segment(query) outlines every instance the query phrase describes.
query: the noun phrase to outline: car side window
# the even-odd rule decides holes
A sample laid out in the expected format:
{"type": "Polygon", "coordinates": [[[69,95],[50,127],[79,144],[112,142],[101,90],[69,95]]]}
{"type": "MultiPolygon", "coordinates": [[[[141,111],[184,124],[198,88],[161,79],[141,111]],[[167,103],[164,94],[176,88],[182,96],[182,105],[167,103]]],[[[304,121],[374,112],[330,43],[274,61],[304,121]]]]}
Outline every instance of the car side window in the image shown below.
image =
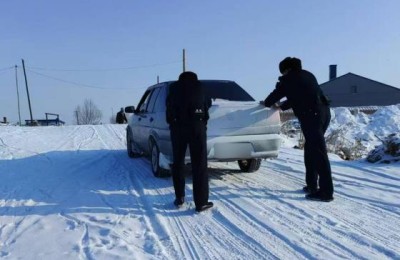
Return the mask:
{"type": "Polygon", "coordinates": [[[154,112],[165,112],[166,108],[166,103],[167,87],[161,87],[154,107],[154,112]]]}
{"type": "Polygon", "coordinates": [[[160,88],[156,88],[152,91],[151,95],[146,111],[147,112],[153,112],[155,104],[157,97],[159,94],[160,88]]]}
{"type": "Polygon", "coordinates": [[[139,103],[136,111],[140,113],[142,113],[146,112],[146,110],[149,100],[151,92],[151,90],[149,90],[145,92],[141,99],[139,103]]]}

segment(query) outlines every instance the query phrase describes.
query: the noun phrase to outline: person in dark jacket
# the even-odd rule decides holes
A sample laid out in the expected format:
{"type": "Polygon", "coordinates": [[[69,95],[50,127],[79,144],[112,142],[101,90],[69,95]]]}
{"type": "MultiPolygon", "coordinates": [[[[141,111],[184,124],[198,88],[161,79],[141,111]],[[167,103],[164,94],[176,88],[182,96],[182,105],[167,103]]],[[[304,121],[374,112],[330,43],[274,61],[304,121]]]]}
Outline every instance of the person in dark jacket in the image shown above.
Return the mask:
{"type": "Polygon", "coordinates": [[[117,113],[116,117],[116,121],[118,124],[122,124],[127,123],[127,119],[123,109],[122,107],[118,113],[117,113]]]}
{"type": "Polygon", "coordinates": [[[167,101],[167,112],[166,110],[167,121],[170,126],[170,131],[173,153],[172,175],[175,192],[175,199],[174,204],[178,207],[183,205],[185,198],[185,179],[183,169],[187,146],[189,145],[192,170],[193,180],[193,196],[197,213],[212,207],[213,203],[208,201],[209,197],[209,188],[207,166],[207,139],[206,130],[209,117],[208,110],[210,106],[210,101],[207,101],[203,88],[195,73],[187,71],[180,74],[178,81],[170,85],[167,101]]]}
{"type": "Polygon", "coordinates": [[[285,110],[292,108],[295,115],[299,120],[305,140],[304,153],[304,160],[306,172],[306,186],[302,189],[307,193],[306,198],[308,199],[328,202],[333,200],[333,186],[330,163],[328,158],[326,145],[324,135],[328,127],[331,117],[329,105],[329,101],[323,93],[314,75],[307,71],[302,69],[301,59],[288,57],[280,62],[279,68],[282,75],[277,83],[275,88],[264,101],[266,108],[271,106],[285,110]],[[278,105],[276,103],[286,96],[285,101],[278,105]]]}

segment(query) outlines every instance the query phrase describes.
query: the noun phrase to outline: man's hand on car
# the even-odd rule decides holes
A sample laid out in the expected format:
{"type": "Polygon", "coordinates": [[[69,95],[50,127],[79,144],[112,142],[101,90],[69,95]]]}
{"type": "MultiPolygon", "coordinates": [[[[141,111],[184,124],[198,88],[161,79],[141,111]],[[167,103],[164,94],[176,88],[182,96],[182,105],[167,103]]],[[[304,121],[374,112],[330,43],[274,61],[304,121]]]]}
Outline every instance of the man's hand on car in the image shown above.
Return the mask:
{"type": "Polygon", "coordinates": [[[271,107],[272,108],[279,110],[281,109],[278,103],[273,104],[271,107]]]}

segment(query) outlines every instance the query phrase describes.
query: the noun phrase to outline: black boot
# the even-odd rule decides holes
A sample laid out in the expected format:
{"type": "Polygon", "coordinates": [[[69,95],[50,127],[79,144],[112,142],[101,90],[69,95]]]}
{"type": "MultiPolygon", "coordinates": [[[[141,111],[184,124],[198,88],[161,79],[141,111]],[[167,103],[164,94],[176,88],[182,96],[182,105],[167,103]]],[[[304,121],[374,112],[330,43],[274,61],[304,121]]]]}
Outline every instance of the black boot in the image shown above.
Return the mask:
{"type": "Polygon", "coordinates": [[[174,201],[174,205],[179,208],[180,207],[184,204],[184,197],[180,197],[182,198],[176,198],[174,201]]]}
{"type": "Polygon", "coordinates": [[[199,212],[206,210],[212,207],[213,207],[213,203],[211,202],[207,202],[207,203],[201,206],[196,206],[196,211],[199,212]]]}
{"type": "Polygon", "coordinates": [[[328,195],[322,192],[320,191],[322,190],[318,190],[317,192],[312,193],[305,196],[306,199],[317,201],[328,202],[333,201],[333,199],[334,199],[332,195],[328,195]]]}
{"type": "Polygon", "coordinates": [[[304,186],[303,189],[304,192],[308,194],[314,193],[318,191],[317,190],[316,188],[311,188],[308,186],[304,186]]]}

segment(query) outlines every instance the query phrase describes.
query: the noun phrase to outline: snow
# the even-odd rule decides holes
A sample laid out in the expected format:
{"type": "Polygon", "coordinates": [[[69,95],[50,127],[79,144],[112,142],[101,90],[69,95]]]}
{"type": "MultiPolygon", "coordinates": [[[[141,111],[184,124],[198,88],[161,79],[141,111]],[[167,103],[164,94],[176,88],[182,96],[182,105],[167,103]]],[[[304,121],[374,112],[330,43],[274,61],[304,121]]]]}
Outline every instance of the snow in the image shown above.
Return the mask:
{"type": "Polygon", "coordinates": [[[376,112],[369,116],[363,113],[359,112],[354,115],[346,108],[336,108],[331,110],[332,118],[331,123],[327,131],[327,135],[333,131],[331,130],[343,129],[343,133],[345,133],[345,139],[352,140],[358,139],[364,141],[369,147],[380,144],[382,139],[388,135],[394,133],[400,133],[400,104],[378,108],[376,112]]]}
{"type": "MultiPolygon", "coordinates": [[[[305,200],[301,189],[304,184],[303,150],[293,149],[294,140],[286,139],[277,159],[263,161],[260,170],[254,173],[240,173],[236,163],[209,163],[210,181],[210,199],[216,206],[207,212],[195,213],[192,198],[192,180],[188,173],[186,205],[178,210],[173,205],[174,194],[171,178],[156,178],[152,175],[150,163],[146,158],[131,159],[126,155],[125,125],[101,125],[94,126],[28,127],[0,126],[0,257],[7,259],[288,259],[400,259],[400,163],[382,164],[372,164],[363,160],[345,161],[330,153],[335,189],[334,202],[324,203],[305,200]]],[[[336,109],[329,131],[346,126],[346,134],[349,138],[362,137],[367,142],[378,144],[379,138],[400,130],[400,106],[391,106],[380,110],[372,116],[352,115],[345,109],[336,109]]]]}

